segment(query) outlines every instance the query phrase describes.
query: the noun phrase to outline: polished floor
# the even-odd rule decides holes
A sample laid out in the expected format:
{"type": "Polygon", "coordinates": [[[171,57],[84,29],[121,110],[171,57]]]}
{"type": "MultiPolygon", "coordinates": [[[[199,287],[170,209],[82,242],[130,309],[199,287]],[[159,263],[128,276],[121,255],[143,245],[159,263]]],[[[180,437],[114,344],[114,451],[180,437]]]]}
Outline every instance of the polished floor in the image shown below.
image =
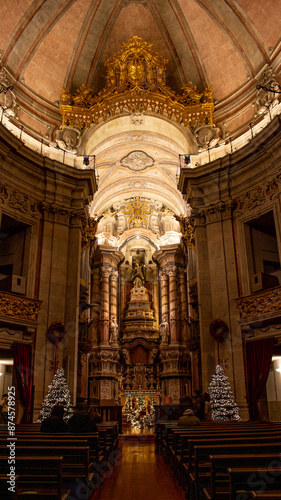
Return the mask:
{"type": "Polygon", "coordinates": [[[129,499],[140,500],[185,500],[185,496],[174,477],[170,467],[166,465],[162,456],[155,454],[155,444],[148,438],[146,442],[144,435],[140,441],[136,436],[135,440],[121,441],[120,446],[120,453],[117,458],[115,464],[106,475],[108,477],[103,477],[103,483],[91,497],[91,500],[125,500],[129,499]]]}

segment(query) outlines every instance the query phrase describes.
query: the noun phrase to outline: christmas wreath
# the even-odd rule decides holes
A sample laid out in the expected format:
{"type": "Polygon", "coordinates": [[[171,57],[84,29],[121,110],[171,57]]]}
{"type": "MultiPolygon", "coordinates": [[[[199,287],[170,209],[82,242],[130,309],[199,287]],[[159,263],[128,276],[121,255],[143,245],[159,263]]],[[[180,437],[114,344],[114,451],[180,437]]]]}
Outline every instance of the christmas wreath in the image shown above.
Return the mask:
{"type": "Polygon", "coordinates": [[[210,324],[210,333],[217,341],[221,342],[223,339],[228,330],[228,328],[226,324],[223,320],[216,318],[218,319],[214,319],[210,324]]]}
{"type": "Polygon", "coordinates": [[[63,338],[66,332],[66,329],[64,325],[60,322],[53,322],[49,327],[47,333],[48,338],[54,343],[56,343],[60,342],[63,338]]]}

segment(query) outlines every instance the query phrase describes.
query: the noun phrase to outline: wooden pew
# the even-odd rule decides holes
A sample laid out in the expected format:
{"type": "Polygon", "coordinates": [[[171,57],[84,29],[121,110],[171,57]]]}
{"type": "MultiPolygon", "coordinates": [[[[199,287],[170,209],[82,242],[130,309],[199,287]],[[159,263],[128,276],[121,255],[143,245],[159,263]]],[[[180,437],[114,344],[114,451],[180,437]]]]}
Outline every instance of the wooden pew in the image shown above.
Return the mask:
{"type": "MultiPolygon", "coordinates": [[[[69,490],[63,490],[62,483],[62,457],[57,455],[45,457],[40,455],[35,457],[31,456],[22,456],[18,455],[15,459],[15,468],[18,476],[17,480],[18,494],[18,498],[22,497],[28,500],[35,498],[39,500],[43,499],[47,500],[65,500],[69,494],[69,490]],[[28,495],[25,492],[27,491],[37,491],[36,495],[32,494],[28,495]]],[[[2,473],[7,474],[10,472],[10,466],[8,462],[8,455],[4,456],[0,456],[0,465],[2,473]]],[[[9,498],[7,495],[2,497],[4,499],[9,498]]]]}
{"type": "MultiPolygon", "coordinates": [[[[102,439],[102,447],[99,446],[99,437],[98,433],[88,434],[79,434],[57,433],[52,434],[50,433],[22,433],[20,434],[16,433],[17,440],[17,444],[27,445],[30,444],[40,445],[40,443],[44,444],[48,444],[52,446],[74,446],[72,445],[81,446],[89,446],[89,456],[90,462],[94,462],[98,463],[105,459],[103,448],[105,447],[103,443],[105,436],[102,439]]],[[[0,444],[4,445],[7,441],[7,436],[0,433],[0,444]]]]}
{"type": "Polygon", "coordinates": [[[272,466],[269,468],[254,467],[242,468],[228,468],[229,480],[229,500],[237,500],[237,492],[241,490],[244,492],[242,500],[247,500],[251,498],[250,491],[275,490],[280,490],[281,486],[281,481],[280,466],[272,466]]]}
{"type": "Polygon", "coordinates": [[[185,441],[181,447],[181,435],[191,433],[195,435],[209,436],[220,435],[232,433],[237,435],[241,434],[248,435],[258,435],[270,433],[275,433],[277,437],[281,431],[281,426],[280,422],[233,422],[229,421],[217,422],[202,422],[201,427],[193,427],[187,428],[183,427],[179,427],[177,421],[158,421],[156,424],[156,445],[155,452],[161,452],[165,457],[166,462],[170,463],[174,467],[175,473],[179,480],[182,486],[185,486],[183,482],[183,465],[188,461],[189,451],[185,441]]]}
{"type": "Polygon", "coordinates": [[[8,477],[5,475],[1,474],[0,477],[0,498],[12,500],[17,500],[18,498],[18,483],[19,475],[15,475],[15,483],[14,492],[8,490],[9,486],[7,482],[8,477]]]}
{"type": "MultiPolygon", "coordinates": [[[[78,478],[85,479],[89,477],[89,470],[90,466],[89,459],[89,446],[75,446],[71,447],[69,446],[59,447],[46,445],[46,446],[39,445],[39,446],[32,445],[28,446],[23,446],[16,444],[16,455],[35,456],[45,456],[45,457],[58,455],[63,457],[62,470],[62,478],[78,478]]],[[[0,456],[7,456],[7,446],[0,445],[0,456]]]]}
{"type": "Polygon", "coordinates": [[[217,442],[212,444],[208,443],[199,445],[197,444],[194,445],[194,450],[190,449],[191,456],[190,458],[191,462],[187,471],[189,483],[189,488],[192,498],[199,498],[199,491],[209,486],[210,480],[210,468],[211,464],[210,460],[210,456],[217,454],[218,455],[258,454],[263,453],[269,454],[281,451],[281,440],[278,442],[274,439],[268,442],[258,442],[254,440],[245,442],[244,437],[239,441],[238,439],[236,442],[228,443],[217,442]]]}
{"type": "Polygon", "coordinates": [[[244,454],[235,454],[231,455],[227,454],[221,455],[211,455],[210,458],[211,465],[210,478],[210,487],[204,488],[205,500],[213,500],[218,499],[222,500],[229,497],[229,477],[227,473],[227,468],[246,467],[250,465],[256,467],[268,467],[273,460],[280,460],[280,453],[275,453],[267,454],[263,453],[257,454],[244,454]]]}
{"type": "MultiPolygon", "coordinates": [[[[182,485],[182,472],[181,463],[183,459],[183,455],[189,456],[188,443],[188,436],[192,439],[198,439],[202,440],[216,437],[221,438],[231,436],[247,436],[245,437],[254,436],[259,436],[261,431],[257,432],[256,428],[239,430],[238,429],[230,430],[211,430],[199,429],[196,427],[187,429],[178,428],[171,428],[170,430],[173,436],[173,441],[169,451],[172,462],[172,466],[179,481],[182,485]],[[183,450],[183,442],[186,447],[185,453],[183,450]]],[[[272,436],[281,437],[281,432],[275,430],[271,431],[265,430],[262,436],[272,436]]]]}
{"type": "Polygon", "coordinates": [[[281,498],[281,492],[280,490],[278,491],[269,491],[259,492],[251,491],[250,493],[250,497],[251,499],[264,500],[280,500],[281,498]]]}

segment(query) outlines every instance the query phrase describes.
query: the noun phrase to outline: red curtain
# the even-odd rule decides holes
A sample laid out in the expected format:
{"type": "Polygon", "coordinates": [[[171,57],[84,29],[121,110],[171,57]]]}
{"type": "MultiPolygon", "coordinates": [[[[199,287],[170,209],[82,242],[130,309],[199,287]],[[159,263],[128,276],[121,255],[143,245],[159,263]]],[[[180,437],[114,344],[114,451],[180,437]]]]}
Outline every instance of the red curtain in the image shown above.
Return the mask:
{"type": "Polygon", "coordinates": [[[18,387],[20,398],[22,403],[24,407],[24,413],[22,418],[21,423],[31,423],[31,410],[32,388],[32,346],[28,344],[16,342],[14,344],[14,350],[15,368],[18,387]]]}
{"type": "Polygon", "coordinates": [[[267,380],[270,368],[272,355],[273,353],[274,338],[268,338],[255,341],[246,342],[246,360],[247,366],[248,388],[248,402],[251,420],[261,420],[261,416],[257,406],[257,401],[265,387],[267,380]]]}

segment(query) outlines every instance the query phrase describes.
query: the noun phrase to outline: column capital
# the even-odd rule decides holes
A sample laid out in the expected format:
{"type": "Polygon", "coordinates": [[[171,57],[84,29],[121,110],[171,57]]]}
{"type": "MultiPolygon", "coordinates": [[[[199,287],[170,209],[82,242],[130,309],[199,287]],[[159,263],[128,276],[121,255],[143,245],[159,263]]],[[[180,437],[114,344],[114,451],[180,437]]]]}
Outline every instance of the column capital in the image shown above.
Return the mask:
{"type": "Polygon", "coordinates": [[[115,283],[118,279],[119,274],[117,270],[113,268],[110,275],[110,279],[111,281],[115,281],[115,283]]]}
{"type": "Polygon", "coordinates": [[[159,275],[160,280],[162,281],[166,281],[168,279],[168,275],[166,271],[167,270],[162,269],[164,270],[160,270],[159,275]]]}

